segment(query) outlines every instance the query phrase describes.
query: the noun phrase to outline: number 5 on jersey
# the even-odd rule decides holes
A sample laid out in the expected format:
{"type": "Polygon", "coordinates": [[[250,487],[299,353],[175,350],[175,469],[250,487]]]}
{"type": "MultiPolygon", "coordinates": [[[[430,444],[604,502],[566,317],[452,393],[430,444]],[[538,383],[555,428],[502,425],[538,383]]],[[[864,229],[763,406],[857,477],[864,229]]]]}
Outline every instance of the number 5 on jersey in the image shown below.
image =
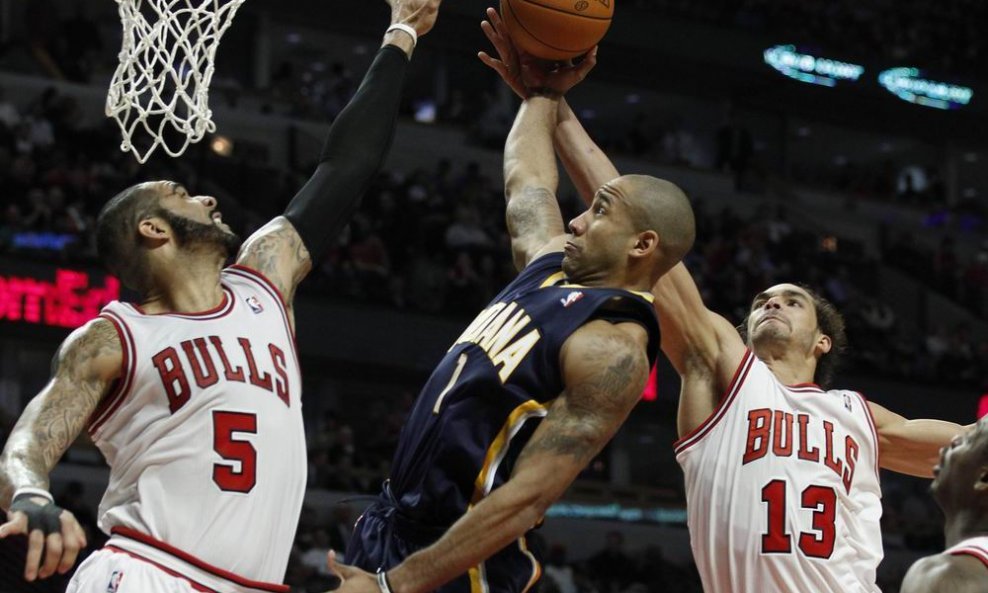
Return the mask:
{"type": "Polygon", "coordinates": [[[257,434],[257,421],[256,414],[239,412],[213,411],[213,430],[214,450],[225,460],[232,462],[228,464],[217,463],[213,465],[212,479],[222,491],[232,492],[249,493],[256,484],[256,471],[257,453],[252,443],[247,440],[234,438],[238,433],[257,434]]]}

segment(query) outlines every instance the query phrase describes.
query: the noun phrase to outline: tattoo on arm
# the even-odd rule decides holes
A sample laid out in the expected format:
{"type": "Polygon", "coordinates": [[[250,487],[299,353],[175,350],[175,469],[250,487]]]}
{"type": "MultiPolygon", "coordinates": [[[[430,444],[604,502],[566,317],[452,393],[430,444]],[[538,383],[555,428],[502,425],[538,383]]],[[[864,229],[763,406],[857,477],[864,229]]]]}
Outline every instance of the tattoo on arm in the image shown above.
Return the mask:
{"type": "Polygon", "coordinates": [[[281,217],[273,221],[249,238],[242,247],[236,261],[262,273],[274,283],[289,304],[292,302],[296,288],[309,272],[312,266],[309,253],[298,233],[289,221],[281,217]]]}
{"type": "Polygon", "coordinates": [[[12,432],[0,460],[0,502],[7,503],[15,488],[26,486],[48,488],[48,475],[59,459],[79,435],[119,372],[122,353],[119,339],[111,323],[103,319],[92,322],[68,338],[61,346],[52,363],[52,379],[39,396],[28,405],[12,432]]]}
{"type": "Polygon", "coordinates": [[[560,209],[555,194],[545,187],[524,186],[519,195],[510,196],[507,205],[506,217],[508,230],[511,237],[517,261],[519,254],[529,258],[553,237],[563,234],[565,230],[560,209]]]}
{"type": "Polygon", "coordinates": [[[567,387],[565,393],[554,405],[544,420],[540,431],[526,446],[519,458],[519,463],[526,457],[544,453],[570,457],[582,467],[594,458],[617,430],[640,396],[642,378],[648,374],[648,363],[644,351],[626,336],[612,335],[591,344],[577,363],[597,370],[588,379],[567,387]]]}

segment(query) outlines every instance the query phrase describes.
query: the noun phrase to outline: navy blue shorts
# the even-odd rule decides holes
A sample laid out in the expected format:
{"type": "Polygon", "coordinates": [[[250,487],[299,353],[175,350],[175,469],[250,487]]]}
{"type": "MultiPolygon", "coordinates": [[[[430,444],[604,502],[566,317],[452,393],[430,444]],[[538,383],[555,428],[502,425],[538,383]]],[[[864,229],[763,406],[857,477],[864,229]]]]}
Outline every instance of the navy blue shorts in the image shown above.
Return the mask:
{"type": "MultiPolygon", "coordinates": [[[[357,521],[345,555],[345,562],[371,572],[391,569],[417,550],[426,547],[438,539],[445,530],[424,528],[403,518],[395,507],[384,501],[378,501],[368,508],[357,521]]],[[[542,572],[540,563],[533,552],[529,550],[526,538],[522,538],[503,549],[485,562],[435,590],[439,593],[525,593],[540,579],[542,572]]]]}

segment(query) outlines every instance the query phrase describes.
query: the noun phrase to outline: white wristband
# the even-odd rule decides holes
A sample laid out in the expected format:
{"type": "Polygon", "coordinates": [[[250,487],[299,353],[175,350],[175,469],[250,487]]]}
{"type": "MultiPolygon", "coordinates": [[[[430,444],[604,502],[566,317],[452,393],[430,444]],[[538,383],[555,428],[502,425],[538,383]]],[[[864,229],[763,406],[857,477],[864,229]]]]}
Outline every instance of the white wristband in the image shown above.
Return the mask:
{"type": "Polygon", "coordinates": [[[39,488],[28,487],[24,487],[16,490],[11,500],[15,500],[18,496],[23,495],[37,496],[45,498],[52,503],[54,502],[53,496],[47,491],[39,488]]]}
{"type": "Polygon", "coordinates": [[[389,583],[386,575],[386,571],[380,570],[376,575],[376,579],[381,593],[393,593],[389,583]]]}
{"type": "Polygon", "coordinates": [[[418,35],[414,28],[410,26],[403,23],[396,23],[391,25],[390,25],[386,31],[386,33],[390,32],[394,30],[398,30],[402,31],[412,37],[413,43],[413,48],[417,43],[417,39],[418,35]]]}

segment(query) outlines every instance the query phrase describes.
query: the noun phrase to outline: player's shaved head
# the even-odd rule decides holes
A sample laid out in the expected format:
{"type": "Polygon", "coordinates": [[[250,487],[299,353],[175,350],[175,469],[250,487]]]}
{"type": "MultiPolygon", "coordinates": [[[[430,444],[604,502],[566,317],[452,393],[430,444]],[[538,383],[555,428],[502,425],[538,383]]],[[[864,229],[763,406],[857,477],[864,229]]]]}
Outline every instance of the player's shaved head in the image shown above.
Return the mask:
{"type": "Polygon", "coordinates": [[[125,285],[141,292],[147,287],[146,271],[142,264],[144,260],[138,237],[138,225],[141,220],[154,213],[159,207],[161,194],[159,184],[152,182],[145,182],[127,188],[108,201],[101,210],[97,219],[97,249],[99,257],[110,272],[118,276],[125,285]]]}
{"type": "Polygon", "coordinates": [[[653,230],[658,234],[660,257],[658,275],[665,273],[679,262],[692,247],[695,239],[695,220],[689,197],[676,185],[668,181],[645,175],[625,175],[614,181],[625,186],[629,197],[628,204],[631,211],[633,224],[638,232],[653,230]]]}

